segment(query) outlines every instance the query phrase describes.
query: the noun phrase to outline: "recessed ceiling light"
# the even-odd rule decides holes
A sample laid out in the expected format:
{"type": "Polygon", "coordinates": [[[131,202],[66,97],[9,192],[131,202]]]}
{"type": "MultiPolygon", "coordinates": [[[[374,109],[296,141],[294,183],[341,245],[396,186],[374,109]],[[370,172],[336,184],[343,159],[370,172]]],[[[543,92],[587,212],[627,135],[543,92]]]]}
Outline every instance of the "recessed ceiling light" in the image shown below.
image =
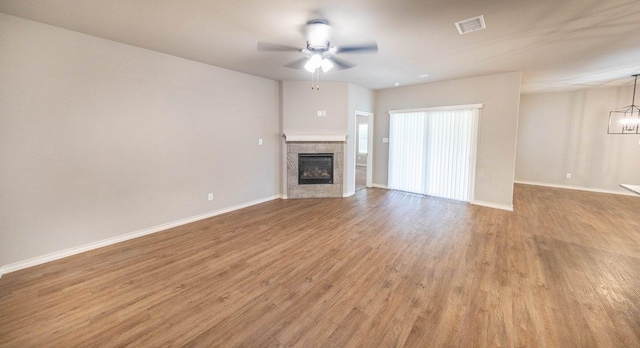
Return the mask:
{"type": "Polygon", "coordinates": [[[417,76],[419,77],[417,78],[426,78],[430,76],[427,74],[422,74],[417,76]]]}
{"type": "Polygon", "coordinates": [[[397,82],[393,85],[396,87],[400,86],[400,83],[397,83],[397,82]]]}

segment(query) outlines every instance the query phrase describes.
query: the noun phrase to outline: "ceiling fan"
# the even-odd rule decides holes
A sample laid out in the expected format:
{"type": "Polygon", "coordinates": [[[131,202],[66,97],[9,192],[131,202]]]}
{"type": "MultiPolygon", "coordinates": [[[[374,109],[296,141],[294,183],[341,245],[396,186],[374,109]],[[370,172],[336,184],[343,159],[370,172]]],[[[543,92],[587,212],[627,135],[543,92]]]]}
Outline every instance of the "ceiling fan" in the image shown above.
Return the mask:
{"type": "Polygon", "coordinates": [[[258,42],[257,47],[258,51],[273,51],[278,52],[295,51],[303,53],[305,56],[284,66],[291,68],[298,69],[303,68],[312,73],[319,71],[327,72],[335,66],[338,69],[348,69],[354,67],[354,65],[336,57],[337,54],[344,53],[377,53],[378,49],[377,43],[374,42],[360,45],[346,46],[332,46],[330,41],[331,37],[331,27],[326,19],[314,19],[306,23],[306,37],[307,39],[305,48],[299,48],[291,46],[262,42],[258,42]]]}

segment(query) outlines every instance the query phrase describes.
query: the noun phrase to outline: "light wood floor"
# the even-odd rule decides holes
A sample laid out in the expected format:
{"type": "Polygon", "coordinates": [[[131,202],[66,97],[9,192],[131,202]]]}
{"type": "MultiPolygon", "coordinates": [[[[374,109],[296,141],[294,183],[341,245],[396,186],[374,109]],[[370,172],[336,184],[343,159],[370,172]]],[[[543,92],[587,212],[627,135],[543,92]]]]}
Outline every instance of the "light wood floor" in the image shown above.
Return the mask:
{"type": "Polygon", "coordinates": [[[150,347],[165,346],[301,346],[429,347],[446,346],[477,347],[487,346],[576,347],[640,346],[640,198],[516,185],[515,213],[379,189],[366,189],[347,199],[283,200],[274,201],[33,268],[4,275],[0,282],[0,346],[16,347],[73,346],[123,346],[150,347]]]}

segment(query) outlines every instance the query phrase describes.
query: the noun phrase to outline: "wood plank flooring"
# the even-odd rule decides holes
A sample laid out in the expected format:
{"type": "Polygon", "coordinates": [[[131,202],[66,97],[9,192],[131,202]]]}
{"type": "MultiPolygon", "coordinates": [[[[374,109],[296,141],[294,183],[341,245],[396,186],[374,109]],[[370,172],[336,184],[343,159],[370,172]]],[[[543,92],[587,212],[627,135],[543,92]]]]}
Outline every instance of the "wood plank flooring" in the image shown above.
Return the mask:
{"type": "Polygon", "coordinates": [[[227,346],[370,347],[487,347],[593,347],[640,347],[640,198],[518,185],[515,190],[515,213],[446,200],[372,188],[345,199],[277,200],[3,276],[0,280],[0,347],[134,346],[139,347],[176,346],[199,347],[227,346]]]}

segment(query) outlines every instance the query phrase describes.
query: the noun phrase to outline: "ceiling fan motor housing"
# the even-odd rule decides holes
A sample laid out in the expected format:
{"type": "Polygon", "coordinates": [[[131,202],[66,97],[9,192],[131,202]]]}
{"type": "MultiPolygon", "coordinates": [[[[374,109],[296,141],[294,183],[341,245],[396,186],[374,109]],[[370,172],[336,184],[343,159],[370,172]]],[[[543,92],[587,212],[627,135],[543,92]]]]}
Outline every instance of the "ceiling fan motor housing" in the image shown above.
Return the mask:
{"type": "Polygon", "coordinates": [[[314,50],[321,51],[328,50],[330,43],[331,28],[326,20],[312,20],[307,23],[307,49],[314,51],[314,50]]]}

